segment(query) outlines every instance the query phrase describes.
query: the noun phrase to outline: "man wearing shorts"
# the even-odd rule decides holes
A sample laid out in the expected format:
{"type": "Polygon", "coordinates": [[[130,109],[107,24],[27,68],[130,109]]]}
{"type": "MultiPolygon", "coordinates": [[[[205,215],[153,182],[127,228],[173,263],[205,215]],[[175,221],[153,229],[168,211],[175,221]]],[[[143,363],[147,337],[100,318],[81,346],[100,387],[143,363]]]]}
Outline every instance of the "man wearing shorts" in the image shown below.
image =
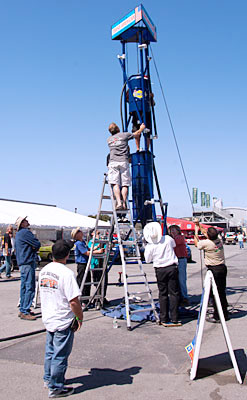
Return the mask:
{"type": "Polygon", "coordinates": [[[131,186],[131,180],[129,168],[129,163],[128,159],[129,155],[128,146],[128,141],[134,138],[140,137],[141,133],[145,128],[145,124],[141,124],[140,128],[136,132],[132,133],[126,132],[120,132],[119,127],[114,123],[109,124],[109,131],[112,136],[107,139],[107,141],[110,151],[110,158],[108,166],[108,182],[113,186],[113,190],[116,201],[116,210],[127,209],[126,202],[128,194],[128,187],[131,186]]]}

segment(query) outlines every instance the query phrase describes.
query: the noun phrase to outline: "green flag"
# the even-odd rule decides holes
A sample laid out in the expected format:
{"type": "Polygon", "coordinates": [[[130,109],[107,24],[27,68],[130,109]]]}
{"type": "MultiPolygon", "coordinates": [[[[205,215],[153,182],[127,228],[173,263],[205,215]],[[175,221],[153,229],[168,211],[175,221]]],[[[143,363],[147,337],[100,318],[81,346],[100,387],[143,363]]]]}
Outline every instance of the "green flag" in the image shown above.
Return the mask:
{"type": "Polygon", "coordinates": [[[209,208],[210,206],[210,194],[206,194],[206,207],[209,208]]]}
{"type": "Polygon", "coordinates": [[[205,207],[206,192],[201,192],[201,206],[204,207],[205,207]]]}
{"type": "Polygon", "coordinates": [[[192,198],[193,204],[197,204],[198,200],[198,188],[193,188],[192,191],[192,198]]]}

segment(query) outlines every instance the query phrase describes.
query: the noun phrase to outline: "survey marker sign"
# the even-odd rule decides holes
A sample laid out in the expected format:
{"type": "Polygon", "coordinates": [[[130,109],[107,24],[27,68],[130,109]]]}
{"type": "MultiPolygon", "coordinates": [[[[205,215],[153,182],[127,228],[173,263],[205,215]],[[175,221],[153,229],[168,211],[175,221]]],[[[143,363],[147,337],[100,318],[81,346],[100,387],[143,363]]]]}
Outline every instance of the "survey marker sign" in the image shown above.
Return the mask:
{"type": "Polygon", "coordinates": [[[195,380],[198,366],[198,364],[201,344],[203,332],[210,292],[212,287],[213,294],[217,308],[218,312],[224,335],[230,356],[234,369],[237,380],[242,385],[242,379],[239,370],[237,362],[234,354],[225,320],[217,288],[212,272],[208,271],[205,278],[204,283],[204,287],[200,306],[200,310],[197,323],[196,334],[194,338],[190,344],[185,347],[185,349],[191,360],[191,365],[190,380],[195,380]]]}

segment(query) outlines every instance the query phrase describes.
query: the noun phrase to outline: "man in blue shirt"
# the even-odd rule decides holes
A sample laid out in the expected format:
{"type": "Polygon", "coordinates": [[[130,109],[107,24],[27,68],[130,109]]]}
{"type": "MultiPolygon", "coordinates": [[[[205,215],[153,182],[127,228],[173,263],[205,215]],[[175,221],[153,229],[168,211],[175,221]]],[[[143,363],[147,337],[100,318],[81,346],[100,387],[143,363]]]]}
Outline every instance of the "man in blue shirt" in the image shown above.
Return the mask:
{"type": "Polygon", "coordinates": [[[20,303],[20,311],[18,315],[21,319],[29,320],[31,321],[36,319],[36,316],[31,315],[30,310],[35,293],[35,282],[36,254],[40,247],[40,243],[39,241],[28,228],[30,225],[26,217],[19,217],[16,221],[17,232],[15,240],[15,246],[17,262],[21,273],[20,303]]]}
{"type": "MultiPolygon", "coordinates": [[[[86,243],[83,239],[83,233],[79,227],[74,229],[73,229],[71,233],[71,237],[75,240],[75,260],[77,264],[77,277],[76,279],[79,287],[80,287],[84,276],[87,265],[88,259],[90,252],[87,247],[86,243]]],[[[90,297],[90,291],[91,275],[90,270],[89,268],[87,275],[85,283],[89,283],[84,286],[82,293],[82,297],[90,297]]],[[[93,254],[100,254],[104,252],[104,249],[94,250],[93,254]]],[[[88,302],[88,299],[85,299],[83,307],[84,306],[85,307],[88,302]]]]}

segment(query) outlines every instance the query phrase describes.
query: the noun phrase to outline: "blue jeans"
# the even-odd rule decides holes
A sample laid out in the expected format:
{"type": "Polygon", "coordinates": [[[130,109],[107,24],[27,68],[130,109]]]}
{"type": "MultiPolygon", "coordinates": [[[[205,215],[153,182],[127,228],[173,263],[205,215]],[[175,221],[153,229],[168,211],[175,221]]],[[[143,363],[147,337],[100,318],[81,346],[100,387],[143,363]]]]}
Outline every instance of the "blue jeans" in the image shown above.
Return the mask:
{"type": "Polygon", "coordinates": [[[74,334],[69,325],[69,327],[62,331],[51,332],[47,331],[46,338],[45,360],[44,363],[44,381],[49,382],[48,386],[51,391],[61,389],[64,387],[65,373],[67,368],[68,362],[68,358],[72,350],[74,334]]]}
{"type": "Polygon", "coordinates": [[[1,274],[6,268],[6,276],[9,277],[11,276],[11,256],[9,255],[7,256],[5,256],[5,262],[2,267],[1,265],[0,272],[1,274]]]}
{"type": "Polygon", "coordinates": [[[24,314],[29,314],[32,303],[35,293],[35,271],[36,263],[34,262],[31,264],[23,265],[19,266],[21,274],[20,300],[20,312],[24,314]]]}
{"type": "Polygon", "coordinates": [[[179,262],[178,266],[179,282],[181,294],[182,298],[188,299],[187,286],[187,259],[185,258],[179,258],[178,261],[179,262]]]}
{"type": "MultiPolygon", "coordinates": [[[[239,241],[240,250],[241,248],[245,248],[244,247],[243,241],[239,241]]],[[[6,274],[7,274],[7,273],[6,272],[6,274]]]]}

